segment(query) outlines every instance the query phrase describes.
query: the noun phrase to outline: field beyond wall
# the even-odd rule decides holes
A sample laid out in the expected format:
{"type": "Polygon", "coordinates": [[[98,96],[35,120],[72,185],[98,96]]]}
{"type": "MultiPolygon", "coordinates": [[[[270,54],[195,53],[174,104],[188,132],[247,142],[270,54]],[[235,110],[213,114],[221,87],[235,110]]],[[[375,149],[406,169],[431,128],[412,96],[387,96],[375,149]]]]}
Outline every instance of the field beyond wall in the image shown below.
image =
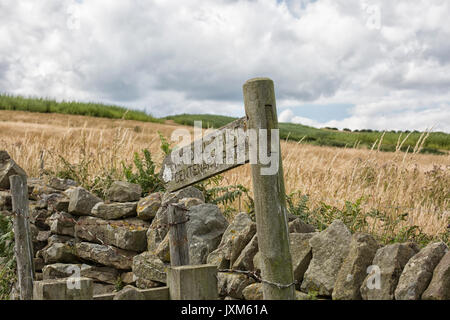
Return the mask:
{"type": "MultiPolygon", "coordinates": [[[[447,232],[450,218],[450,155],[415,154],[402,152],[384,152],[373,150],[325,147],[302,143],[282,141],[282,150],[286,189],[287,193],[298,191],[303,195],[308,195],[308,207],[312,210],[326,206],[340,208],[344,208],[347,201],[354,204],[360,201],[361,215],[369,215],[375,211],[380,212],[398,222],[395,232],[409,226],[418,226],[424,234],[437,235],[447,232]]],[[[153,159],[159,164],[163,158],[158,131],[168,138],[173,130],[182,126],[169,121],[162,123],[144,122],[129,120],[98,118],[74,115],[1,110],[0,115],[0,149],[7,150],[13,159],[26,170],[30,177],[39,176],[42,164],[45,171],[55,173],[66,169],[67,162],[73,165],[85,165],[85,179],[93,181],[99,176],[107,174],[112,178],[123,179],[121,162],[129,164],[133,162],[133,154],[146,148],[152,152],[153,159]]],[[[223,185],[241,184],[251,188],[250,167],[246,165],[224,173],[223,185]]],[[[382,229],[382,222],[376,221],[370,226],[375,232],[382,229]]],[[[233,205],[239,207],[237,200],[233,205]]],[[[189,131],[194,128],[186,127],[189,131]]]]}

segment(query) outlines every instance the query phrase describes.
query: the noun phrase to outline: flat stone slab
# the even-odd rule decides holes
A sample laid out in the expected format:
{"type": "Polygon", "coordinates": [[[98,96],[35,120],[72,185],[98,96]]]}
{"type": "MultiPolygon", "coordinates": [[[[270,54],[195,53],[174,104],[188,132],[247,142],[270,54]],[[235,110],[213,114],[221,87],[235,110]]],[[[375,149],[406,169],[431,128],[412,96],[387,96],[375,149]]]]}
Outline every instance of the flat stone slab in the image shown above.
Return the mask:
{"type": "Polygon", "coordinates": [[[121,249],[110,246],[103,245],[86,242],[80,242],[75,245],[75,249],[76,253],[80,258],[98,263],[107,266],[123,270],[131,270],[132,266],[133,258],[136,254],[135,252],[121,249]]]}
{"type": "Polygon", "coordinates": [[[114,295],[113,300],[169,300],[169,287],[163,287],[148,289],[139,289],[135,287],[131,286],[127,286],[123,289],[114,295]]]}
{"type": "Polygon", "coordinates": [[[113,203],[107,204],[103,202],[99,202],[92,208],[91,212],[91,216],[92,216],[106,220],[113,220],[126,218],[136,216],[136,212],[137,202],[113,203]]]}
{"type": "Polygon", "coordinates": [[[96,295],[93,296],[93,300],[114,300],[114,298],[116,294],[117,293],[108,293],[104,294],[96,295]]]}
{"type": "Polygon", "coordinates": [[[142,252],[146,250],[147,246],[147,238],[146,233],[149,226],[149,223],[136,218],[130,218],[122,220],[105,220],[93,217],[81,217],[77,222],[75,226],[75,235],[79,238],[91,242],[108,245],[112,245],[125,250],[129,250],[137,252],[142,252]]]}
{"type": "Polygon", "coordinates": [[[119,276],[118,270],[109,267],[105,267],[93,266],[85,264],[69,264],[57,263],[44,266],[43,271],[43,280],[52,279],[65,278],[73,276],[79,276],[89,278],[102,282],[112,284],[116,283],[119,276]]]}
{"type": "Polygon", "coordinates": [[[147,280],[155,281],[163,283],[166,283],[167,280],[166,275],[166,271],[169,266],[170,265],[166,264],[156,256],[150,252],[146,251],[144,253],[137,255],[133,258],[132,269],[134,274],[137,278],[141,278],[147,280]]]}
{"type": "Polygon", "coordinates": [[[106,198],[111,201],[116,202],[131,202],[139,200],[142,192],[141,186],[139,185],[123,181],[114,181],[106,193],[106,198]]]}

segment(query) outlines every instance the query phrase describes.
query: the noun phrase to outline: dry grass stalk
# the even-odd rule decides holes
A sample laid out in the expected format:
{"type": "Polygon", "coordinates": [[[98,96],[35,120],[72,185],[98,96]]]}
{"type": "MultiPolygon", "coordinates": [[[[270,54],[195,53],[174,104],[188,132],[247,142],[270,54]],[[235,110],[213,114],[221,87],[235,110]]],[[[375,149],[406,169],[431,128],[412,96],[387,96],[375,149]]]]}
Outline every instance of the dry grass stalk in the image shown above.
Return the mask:
{"type": "MultiPolygon", "coordinates": [[[[432,235],[441,233],[446,230],[450,216],[450,156],[423,155],[418,153],[427,136],[423,136],[412,153],[400,153],[399,151],[407,137],[397,143],[397,153],[378,152],[380,144],[374,143],[371,150],[355,149],[340,149],[328,147],[320,147],[294,142],[282,142],[282,153],[287,193],[300,190],[304,194],[309,194],[311,208],[319,207],[322,202],[338,207],[343,207],[346,200],[354,202],[363,196],[363,209],[367,212],[372,209],[382,210],[393,217],[409,212],[408,218],[404,225],[419,225],[424,232],[432,235]]],[[[43,155],[44,169],[56,171],[61,168],[60,156],[75,164],[89,158],[88,175],[91,180],[103,172],[118,169],[115,173],[115,178],[122,178],[121,173],[120,162],[132,163],[134,153],[146,148],[151,151],[157,164],[164,158],[159,148],[160,143],[157,130],[169,137],[172,131],[180,127],[173,124],[160,124],[53,114],[42,114],[7,111],[0,111],[0,149],[6,149],[17,162],[32,176],[39,176],[41,170],[41,160],[43,155]]],[[[224,174],[223,185],[238,184],[251,187],[250,165],[245,165],[224,174]]],[[[234,207],[239,208],[240,204],[237,200],[234,207]]]]}

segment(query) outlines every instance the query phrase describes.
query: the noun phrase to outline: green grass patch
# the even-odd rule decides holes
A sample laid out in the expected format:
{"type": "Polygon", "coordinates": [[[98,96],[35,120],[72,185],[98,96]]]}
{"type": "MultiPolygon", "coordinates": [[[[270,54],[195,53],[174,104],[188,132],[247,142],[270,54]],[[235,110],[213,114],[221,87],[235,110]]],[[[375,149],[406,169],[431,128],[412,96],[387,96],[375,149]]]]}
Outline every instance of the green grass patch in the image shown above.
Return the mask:
{"type": "MultiPolygon", "coordinates": [[[[398,140],[402,141],[409,135],[403,144],[400,150],[412,152],[423,133],[417,131],[411,132],[385,132],[383,137],[383,132],[372,130],[349,131],[349,129],[340,131],[334,128],[326,128],[320,129],[299,124],[287,123],[280,123],[280,138],[295,141],[301,141],[311,144],[321,146],[344,147],[363,147],[370,148],[376,143],[376,149],[382,136],[383,138],[380,148],[381,151],[392,152],[396,150],[398,140]]],[[[179,124],[193,126],[195,121],[201,120],[204,128],[219,128],[237,119],[238,118],[217,115],[199,114],[181,114],[164,118],[179,124]]],[[[450,134],[439,132],[431,132],[423,144],[420,153],[443,155],[450,149],[450,134]]]]}
{"type": "Polygon", "coordinates": [[[46,113],[56,113],[78,115],[116,119],[134,120],[146,122],[155,122],[160,123],[164,121],[154,117],[142,111],[128,109],[124,107],[91,102],[83,103],[85,102],[65,101],[57,102],[56,100],[40,98],[26,97],[4,94],[0,94],[0,110],[13,110],[46,113]]]}

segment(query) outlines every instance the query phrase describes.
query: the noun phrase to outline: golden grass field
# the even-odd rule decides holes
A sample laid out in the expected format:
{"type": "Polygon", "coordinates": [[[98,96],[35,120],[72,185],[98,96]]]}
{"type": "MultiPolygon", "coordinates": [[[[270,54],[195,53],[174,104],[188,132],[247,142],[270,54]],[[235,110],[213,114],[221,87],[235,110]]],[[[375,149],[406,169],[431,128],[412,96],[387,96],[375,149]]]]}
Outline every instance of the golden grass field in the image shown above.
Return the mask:
{"type": "MultiPolygon", "coordinates": [[[[313,208],[320,206],[321,202],[340,208],[344,206],[346,200],[354,202],[363,196],[362,206],[364,214],[372,209],[377,209],[392,217],[408,212],[407,220],[397,227],[417,225],[428,235],[436,235],[447,231],[450,218],[450,156],[442,156],[405,153],[388,153],[359,149],[342,149],[327,147],[320,147],[299,143],[282,141],[282,150],[286,189],[287,193],[299,190],[310,197],[309,206],[313,208]]],[[[90,160],[87,173],[91,179],[113,168],[118,168],[117,177],[122,179],[120,162],[132,163],[133,153],[146,148],[150,150],[156,163],[160,163],[164,156],[159,147],[160,142],[157,130],[169,138],[172,131],[180,126],[171,123],[161,124],[57,114],[44,114],[15,111],[0,111],[0,149],[6,149],[15,161],[26,170],[30,177],[39,175],[42,161],[46,170],[57,171],[61,166],[60,155],[73,164],[85,159],[90,160]]],[[[245,165],[227,172],[224,176],[223,185],[242,184],[251,188],[250,165],[245,165]]]]}

